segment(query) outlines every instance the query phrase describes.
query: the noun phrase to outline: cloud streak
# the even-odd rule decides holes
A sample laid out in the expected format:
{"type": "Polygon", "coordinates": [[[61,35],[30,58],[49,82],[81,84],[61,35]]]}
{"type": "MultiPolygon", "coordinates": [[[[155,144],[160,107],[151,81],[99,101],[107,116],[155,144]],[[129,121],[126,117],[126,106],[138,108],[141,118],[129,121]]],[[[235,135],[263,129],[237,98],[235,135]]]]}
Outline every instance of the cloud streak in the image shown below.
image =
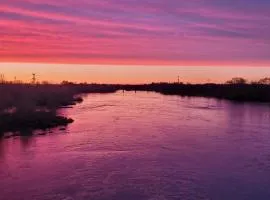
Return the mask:
{"type": "Polygon", "coordinates": [[[0,61],[41,62],[81,63],[132,64],[172,64],[177,65],[199,63],[203,64],[208,63],[218,64],[227,63],[233,65],[255,63],[267,65],[270,63],[270,16],[269,12],[270,4],[269,0],[229,0],[225,1],[221,0],[194,0],[190,1],[178,0],[167,1],[163,0],[93,0],[89,1],[83,0],[68,0],[64,1],[42,0],[2,0],[0,4],[0,61]]]}

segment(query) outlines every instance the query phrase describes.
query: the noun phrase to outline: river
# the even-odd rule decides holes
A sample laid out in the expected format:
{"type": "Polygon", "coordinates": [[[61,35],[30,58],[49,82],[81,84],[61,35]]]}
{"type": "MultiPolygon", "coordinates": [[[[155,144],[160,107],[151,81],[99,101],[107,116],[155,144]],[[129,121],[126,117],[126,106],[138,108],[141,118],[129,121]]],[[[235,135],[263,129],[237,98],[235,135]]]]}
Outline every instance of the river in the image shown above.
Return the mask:
{"type": "Polygon", "coordinates": [[[84,102],[73,107],[60,110],[62,114],[72,118],[76,121],[65,130],[57,128],[45,135],[0,140],[0,200],[6,200],[50,200],[54,199],[71,200],[167,200],[173,199],[241,200],[270,200],[270,106],[266,104],[242,103],[203,98],[191,98],[176,96],[167,96],[150,92],[119,92],[110,94],[89,94],[84,97],[84,102]]]}

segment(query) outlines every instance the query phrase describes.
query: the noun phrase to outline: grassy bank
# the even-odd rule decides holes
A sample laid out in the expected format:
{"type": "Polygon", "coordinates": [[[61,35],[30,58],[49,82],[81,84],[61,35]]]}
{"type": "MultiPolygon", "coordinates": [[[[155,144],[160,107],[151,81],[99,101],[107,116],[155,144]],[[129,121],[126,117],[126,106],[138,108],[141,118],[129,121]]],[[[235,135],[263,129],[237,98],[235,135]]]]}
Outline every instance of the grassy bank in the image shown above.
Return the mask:
{"type": "Polygon", "coordinates": [[[22,134],[31,132],[31,130],[52,128],[59,126],[64,126],[74,121],[64,116],[60,116],[56,113],[58,108],[75,104],[83,100],[77,94],[86,93],[103,93],[114,92],[117,90],[114,86],[90,84],[63,84],[59,85],[47,84],[38,85],[22,84],[0,84],[0,136],[3,136],[7,132],[19,132],[22,134]]]}
{"type": "Polygon", "coordinates": [[[242,102],[248,101],[257,102],[270,102],[270,85],[258,83],[248,84],[243,81],[241,83],[229,82],[225,84],[197,84],[157,83],[138,85],[112,85],[90,84],[76,84],[66,83],[57,85],[49,84],[34,85],[28,84],[0,84],[0,137],[4,135],[7,132],[21,132],[22,135],[37,129],[46,129],[61,126],[65,126],[73,122],[73,120],[63,116],[59,116],[56,109],[66,106],[73,105],[83,100],[77,94],[88,93],[107,93],[114,92],[118,90],[137,91],[152,91],[167,95],[195,96],[206,97],[211,97],[242,102]]]}
{"type": "Polygon", "coordinates": [[[126,85],[121,87],[125,90],[140,91],[152,91],[167,95],[175,95],[188,96],[211,97],[236,101],[243,102],[249,101],[252,102],[270,102],[270,85],[262,84],[203,84],[180,84],[158,83],[152,83],[154,84],[136,85],[126,85]]]}

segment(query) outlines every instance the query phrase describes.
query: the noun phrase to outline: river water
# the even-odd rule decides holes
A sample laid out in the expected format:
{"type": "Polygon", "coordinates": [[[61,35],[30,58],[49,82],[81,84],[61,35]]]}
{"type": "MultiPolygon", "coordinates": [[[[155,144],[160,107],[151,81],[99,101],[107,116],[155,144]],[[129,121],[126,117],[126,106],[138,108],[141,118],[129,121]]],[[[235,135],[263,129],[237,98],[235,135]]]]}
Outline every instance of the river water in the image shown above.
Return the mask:
{"type": "Polygon", "coordinates": [[[84,97],[84,102],[71,108],[61,109],[61,113],[70,117],[76,121],[65,130],[55,129],[50,133],[46,135],[24,138],[11,138],[0,141],[0,200],[26,200],[30,199],[41,200],[63,199],[68,200],[147,200],[190,199],[237,200],[270,200],[270,106],[265,104],[240,103],[203,98],[185,98],[177,96],[165,96],[157,93],[137,92],[119,92],[111,94],[91,94],[84,97]]]}

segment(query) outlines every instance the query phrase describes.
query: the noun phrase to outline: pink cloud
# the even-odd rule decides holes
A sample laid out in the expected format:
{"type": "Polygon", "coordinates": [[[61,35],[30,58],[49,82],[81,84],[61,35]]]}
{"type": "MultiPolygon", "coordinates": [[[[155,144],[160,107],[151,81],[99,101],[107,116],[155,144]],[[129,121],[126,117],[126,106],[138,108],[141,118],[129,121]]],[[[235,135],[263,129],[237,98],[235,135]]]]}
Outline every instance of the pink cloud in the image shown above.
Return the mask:
{"type": "Polygon", "coordinates": [[[270,38],[269,15],[266,11],[266,6],[261,8],[261,12],[241,4],[241,9],[237,9],[230,5],[226,7],[210,1],[206,5],[205,1],[179,1],[173,0],[169,2],[158,0],[154,2],[149,0],[136,2],[125,0],[92,1],[80,0],[55,1],[49,0],[4,0],[0,4],[0,61],[24,60],[40,60],[40,62],[50,61],[77,62],[92,62],[96,60],[109,63],[125,61],[144,64],[149,62],[166,63],[199,62],[203,63],[216,62],[247,63],[251,61],[257,61],[270,62],[270,38]]]}

